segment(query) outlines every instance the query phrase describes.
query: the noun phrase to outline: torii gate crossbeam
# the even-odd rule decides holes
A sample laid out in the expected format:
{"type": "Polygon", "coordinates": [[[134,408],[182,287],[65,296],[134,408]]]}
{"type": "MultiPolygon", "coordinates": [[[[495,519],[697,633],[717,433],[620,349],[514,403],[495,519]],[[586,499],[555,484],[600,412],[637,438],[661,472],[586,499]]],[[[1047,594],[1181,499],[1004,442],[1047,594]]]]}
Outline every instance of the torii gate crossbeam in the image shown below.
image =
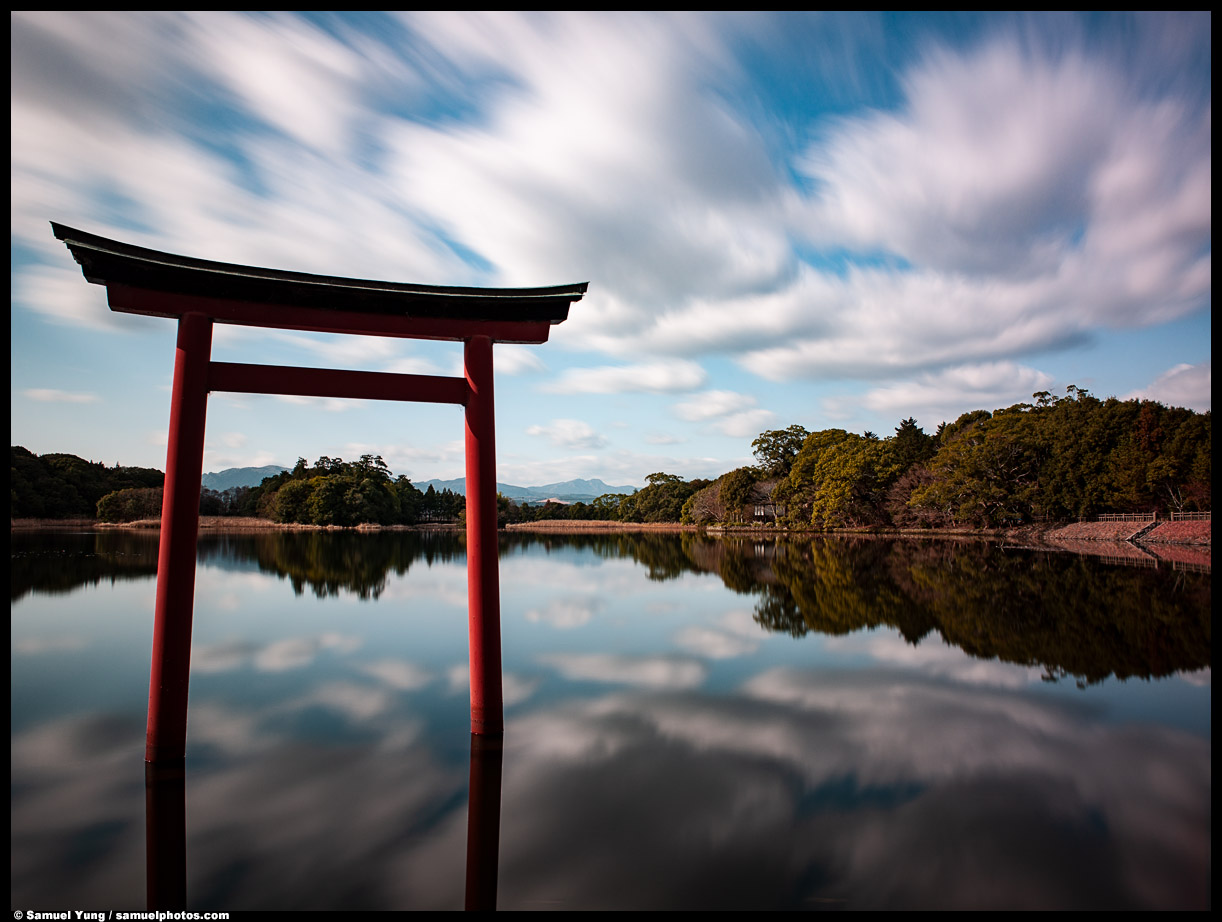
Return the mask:
{"type": "Polygon", "coordinates": [[[493,735],[503,733],[496,494],[493,342],[543,343],[553,325],[567,319],[569,305],[583,296],[588,284],[528,289],[449,288],[346,279],[218,263],[154,251],[52,224],[55,235],[66,243],[89,281],[106,286],[111,310],[178,319],[178,325],[161,526],[145,759],[153,763],[184,759],[199,505],[208,392],[221,391],[357,398],[459,404],[465,411],[471,729],[474,734],[493,735]],[[224,363],[210,360],[214,322],[325,332],[463,341],[464,378],[224,363]]]}

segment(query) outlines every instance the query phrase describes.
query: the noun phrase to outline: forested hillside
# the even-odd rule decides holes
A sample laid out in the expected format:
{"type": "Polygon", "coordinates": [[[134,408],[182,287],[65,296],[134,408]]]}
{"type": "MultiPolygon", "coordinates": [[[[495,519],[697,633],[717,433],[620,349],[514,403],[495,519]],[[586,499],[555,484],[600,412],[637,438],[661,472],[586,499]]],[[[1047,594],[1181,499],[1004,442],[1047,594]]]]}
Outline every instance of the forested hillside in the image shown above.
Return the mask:
{"type": "Polygon", "coordinates": [[[423,494],[405,475],[392,479],[391,472],[380,456],[365,455],[357,462],[344,462],[338,458],[322,457],[312,466],[300,458],[293,469],[269,478],[248,493],[242,511],[284,523],[351,526],[366,523],[388,525],[457,520],[465,508],[465,498],[449,490],[437,491],[431,486],[423,494]]]}
{"type": "Polygon", "coordinates": [[[902,420],[890,437],[828,429],[811,432],[798,425],[762,433],[752,444],[758,465],[730,471],[713,481],[684,479],[668,473],[651,474],[648,487],[628,497],[603,497],[589,506],[515,510],[521,518],[601,518],[632,522],[681,521],[692,524],[775,523],[793,528],[985,526],[1010,526],[1042,521],[1087,519],[1104,513],[1209,511],[1212,497],[1211,415],[1148,401],[1099,399],[1072,385],[1063,399],[1040,391],[1031,402],[993,411],[973,410],[927,434],[912,418],[902,420]]]}
{"type": "Polygon", "coordinates": [[[109,467],[68,454],[55,453],[38,456],[22,447],[11,446],[10,489],[10,518],[95,518],[98,502],[106,495],[118,490],[133,489],[162,488],[164,473],[154,469],[121,466],[109,467]]]}
{"type": "MultiPolygon", "coordinates": [[[[499,496],[501,524],[544,519],[609,520],[638,523],[686,522],[699,525],[770,522],[793,528],[987,526],[1005,526],[1091,518],[1103,513],[1210,511],[1212,496],[1211,415],[1149,401],[1099,399],[1072,385],[1063,399],[1041,391],[1028,402],[995,411],[974,410],[928,434],[911,418],[902,420],[889,437],[831,429],[810,432],[798,425],[763,433],[751,444],[758,464],[733,470],[711,481],[658,472],[648,475],[648,486],[629,495],[607,494],[590,503],[524,505],[499,496]]],[[[366,455],[354,463],[324,456],[312,465],[303,460],[257,487],[201,494],[202,513],[258,516],[280,522],[324,525],[411,524],[459,520],[465,508],[464,497],[449,490],[420,492],[404,475],[394,479],[381,456],[366,455]]],[[[158,515],[163,474],[154,470],[96,464],[65,453],[36,456],[22,447],[11,448],[11,516],[39,518],[94,517],[115,521],[158,515]]]]}
{"type": "Polygon", "coordinates": [[[873,525],[930,526],[961,525],[998,526],[1095,517],[1104,513],[1211,510],[1211,414],[1137,400],[1099,399],[1072,385],[1061,400],[1046,392],[1036,393],[1034,402],[996,411],[970,411],[928,435],[911,419],[903,420],[890,438],[831,429],[805,434],[796,453],[792,451],[799,428],[763,434],[754,444],[760,464],[756,479],[779,478],[767,493],[782,521],[794,527],[835,527],[873,525]]]}

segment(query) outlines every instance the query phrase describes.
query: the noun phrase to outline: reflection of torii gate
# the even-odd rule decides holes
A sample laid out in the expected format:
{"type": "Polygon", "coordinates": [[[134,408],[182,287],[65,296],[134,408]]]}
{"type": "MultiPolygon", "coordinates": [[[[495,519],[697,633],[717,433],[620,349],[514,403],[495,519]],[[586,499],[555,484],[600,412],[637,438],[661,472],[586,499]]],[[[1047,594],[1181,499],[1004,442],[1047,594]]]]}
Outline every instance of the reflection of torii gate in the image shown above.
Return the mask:
{"type": "Polygon", "coordinates": [[[465,407],[470,688],[472,732],[481,735],[503,732],[492,352],[492,342],[544,343],[552,325],[565,321],[571,303],[582,298],[588,283],[547,288],[495,289],[424,286],[347,279],[226,264],[162,253],[52,224],[55,235],[68,246],[89,282],[106,286],[111,310],[178,319],[178,327],[161,528],[145,761],[164,762],[184,758],[198,519],[207,394],[216,391],[449,403],[465,407]],[[464,342],[465,378],[224,363],[210,360],[213,322],[272,328],[464,342]]]}

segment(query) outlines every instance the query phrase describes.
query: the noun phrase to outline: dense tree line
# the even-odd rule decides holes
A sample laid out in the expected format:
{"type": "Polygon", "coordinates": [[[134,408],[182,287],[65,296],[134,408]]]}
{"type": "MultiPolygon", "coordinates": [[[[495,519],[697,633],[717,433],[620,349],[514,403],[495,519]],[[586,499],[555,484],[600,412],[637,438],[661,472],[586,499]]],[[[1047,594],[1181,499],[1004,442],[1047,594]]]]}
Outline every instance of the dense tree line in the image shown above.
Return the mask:
{"type": "Polygon", "coordinates": [[[411,525],[426,522],[446,522],[458,520],[465,510],[465,497],[448,490],[436,491],[432,485],[423,493],[405,476],[394,478],[381,456],[365,455],[355,462],[344,462],[339,458],[322,457],[312,466],[300,458],[293,469],[266,479],[246,495],[243,502],[243,512],[284,523],[350,526],[362,524],[411,525]]]}
{"type": "Polygon", "coordinates": [[[704,525],[767,521],[795,528],[895,526],[999,526],[1090,518],[1105,513],[1211,510],[1211,415],[1149,401],[1099,399],[1072,385],[1063,399],[1040,391],[1033,401],[990,412],[976,409],[928,434],[911,418],[902,420],[890,437],[832,429],[810,432],[798,425],[762,433],[752,444],[757,464],[729,472],[714,480],[686,480],[666,473],[650,474],[648,487],[629,497],[602,497],[591,505],[576,504],[565,512],[539,512],[534,517],[598,518],[642,522],[676,521],[704,525]]]}
{"type": "MultiPolygon", "coordinates": [[[[911,418],[902,420],[890,437],[832,429],[810,432],[798,425],[763,433],[751,444],[758,464],[733,470],[712,481],[659,472],[648,475],[646,487],[631,494],[608,494],[587,503],[520,504],[498,495],[498,518],[501,524],[557,519],[658,523],[729,524],[762,520],[796,528],[971,525],[999,526],[1095,517],[1100,513],[1211,510],[1211,414],[1144,401],[1097,398],[1072,385],[1063,399],[1040,391],[1033,401],[994,411],[974,410],[928,434],[911,418]]],[[[449,490],[420,492],[406,477],[393,478],[381,456],[366,455],[354,463],[324,456],[311,466],[304,460],[259,486],[218,493],[203,491],[200,510],[208,515],[253,515],[281,522],[327,525],[402,524],[455,521],[463,515],[466,498],[449,490]]],[[[140,468],[109,468],[69,455],[36,455],[14,446],[11,471],[12,517],[100,517],[114,521],[158,514],[162,473],[140,468]]]]}
{"type": "Polygon", "coordinates": [[[1211,510],[1211,415],[1149,401],[1097,399],[1081,388],[1070,386],[1064,399],[1039,391],[1033,401],[994,411],[974,410],[928,434],[911,418],[902,420],[890,437],[828,429],[811,432],[798,425],[762,433],[752,444],[757,465],[733,470],[714,480],[686,480],[669,473],[650,474],[647,487],[630,495],[600,497],[592,503],[521,506],[501,497],[501,523],[551,519],[596,519],[630,522],[678,522],[705,525],[766,521],[794,528],[979,526],[999,526],[1090,518],[1105,513],[1211,510]]]}
{"type": "MultiPolygon", "coordinates": [[[[781,477],[767,492],[783,522],[791,527],[930,526],[962,525],[995,526],[1091,518],[1103,513],[1211,510],[1211,415],[1148,401],[1097,398],[1071,385],[1064,399],[1039,391],[1033,401],[994,411],[969,411],[929,436],[911,419],[903,420],[890,438],[830,429],[805,434],[794,452],[801,427],[763,434],[754,443],[759,481],[770,475],[781,477]]],[[[730,522],[737,510],[727,505],[721,520],[730,522]]]]}
{"type": "Polygon", "coordinates": [[[647,486],[630,494],[608,494],[598,497],[589,504],[581,502],[566,504],[549,502],[538,506],[517,503],[498,493],[499,513],[500,524],[559,519],[576,520],[617,521],[636,523],[671,523],[679,521],[685,504],[693,494],[710,484],[710,480],[696,479],[688,482],[678,475],[656,472],[647,477],[647,486]]]}
{"type": "MultiPolygon", "coordinates": [[[[200,512],[205,515],[259,516],[280,522],[327,525],[402,524],[457,521],[465,510],[465,497],[448,490],[420,492],[406,477],[393,478],[381,457],[368,455],[348,464],[337,458],[322,457],[314,466],[300,458],[293,469],[267,479],[258,487],[237,487],[223,492],[201,489],[200,512]]],[[[160,517],[164,476],[159,470],[117,466],[111,468],[67,454],[35,455],[23,447],[11,447],[11,518],[95,518],[112,523],[160,517]]]]}
{"type": "Polygon", "coordinates": [[[95,518],[100,499],[118,490],[162,488],[164,477],[161,471],[144,468],[119,466],[109,467],[68,454],[54,453],[38,456],[23,447],[11,446],[10,489],[10,518],[95,518]]]}
{"type": "Polygon", "coordinates": [[[968,414],[938,432],[938,450],[928,462],[923,484],[915,484],[906,499],[901,490],[894,500],[934,523],[1015,524],[1041,519],[1059,520],[1089,518],[1108,512],[1171,512],[1211,510],[1211,412],[1202,414],[1149,401],[1100,400],[1071,385],[1067,398],[1058,399],[1045,392],[1035,394],[1035,404],[1022,404],[989,414],[968,414]]]}

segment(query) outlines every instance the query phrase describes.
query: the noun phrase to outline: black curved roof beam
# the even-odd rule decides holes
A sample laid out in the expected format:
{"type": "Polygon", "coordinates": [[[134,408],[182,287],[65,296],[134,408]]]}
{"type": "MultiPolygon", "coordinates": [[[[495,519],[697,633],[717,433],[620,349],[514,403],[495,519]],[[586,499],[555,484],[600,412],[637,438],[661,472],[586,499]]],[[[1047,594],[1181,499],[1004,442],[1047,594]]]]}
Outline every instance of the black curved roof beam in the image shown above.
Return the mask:
{"type": "Polygon", "coordinates": [[[547,340],[550,327],[567,319],[570,304],[584,297],[588,282],[541,288],[481,288],[425,285],[344,278],[224,263],[161,252],[95,235],[52,222],[53,234],[67,245],[89,282],[106,286],[111,310],[161,317],[179,317],[187,313],[201,313],[221,323],[330,332],[457,340],[480,334],[501,342],[540,343],[547,340]]]}

